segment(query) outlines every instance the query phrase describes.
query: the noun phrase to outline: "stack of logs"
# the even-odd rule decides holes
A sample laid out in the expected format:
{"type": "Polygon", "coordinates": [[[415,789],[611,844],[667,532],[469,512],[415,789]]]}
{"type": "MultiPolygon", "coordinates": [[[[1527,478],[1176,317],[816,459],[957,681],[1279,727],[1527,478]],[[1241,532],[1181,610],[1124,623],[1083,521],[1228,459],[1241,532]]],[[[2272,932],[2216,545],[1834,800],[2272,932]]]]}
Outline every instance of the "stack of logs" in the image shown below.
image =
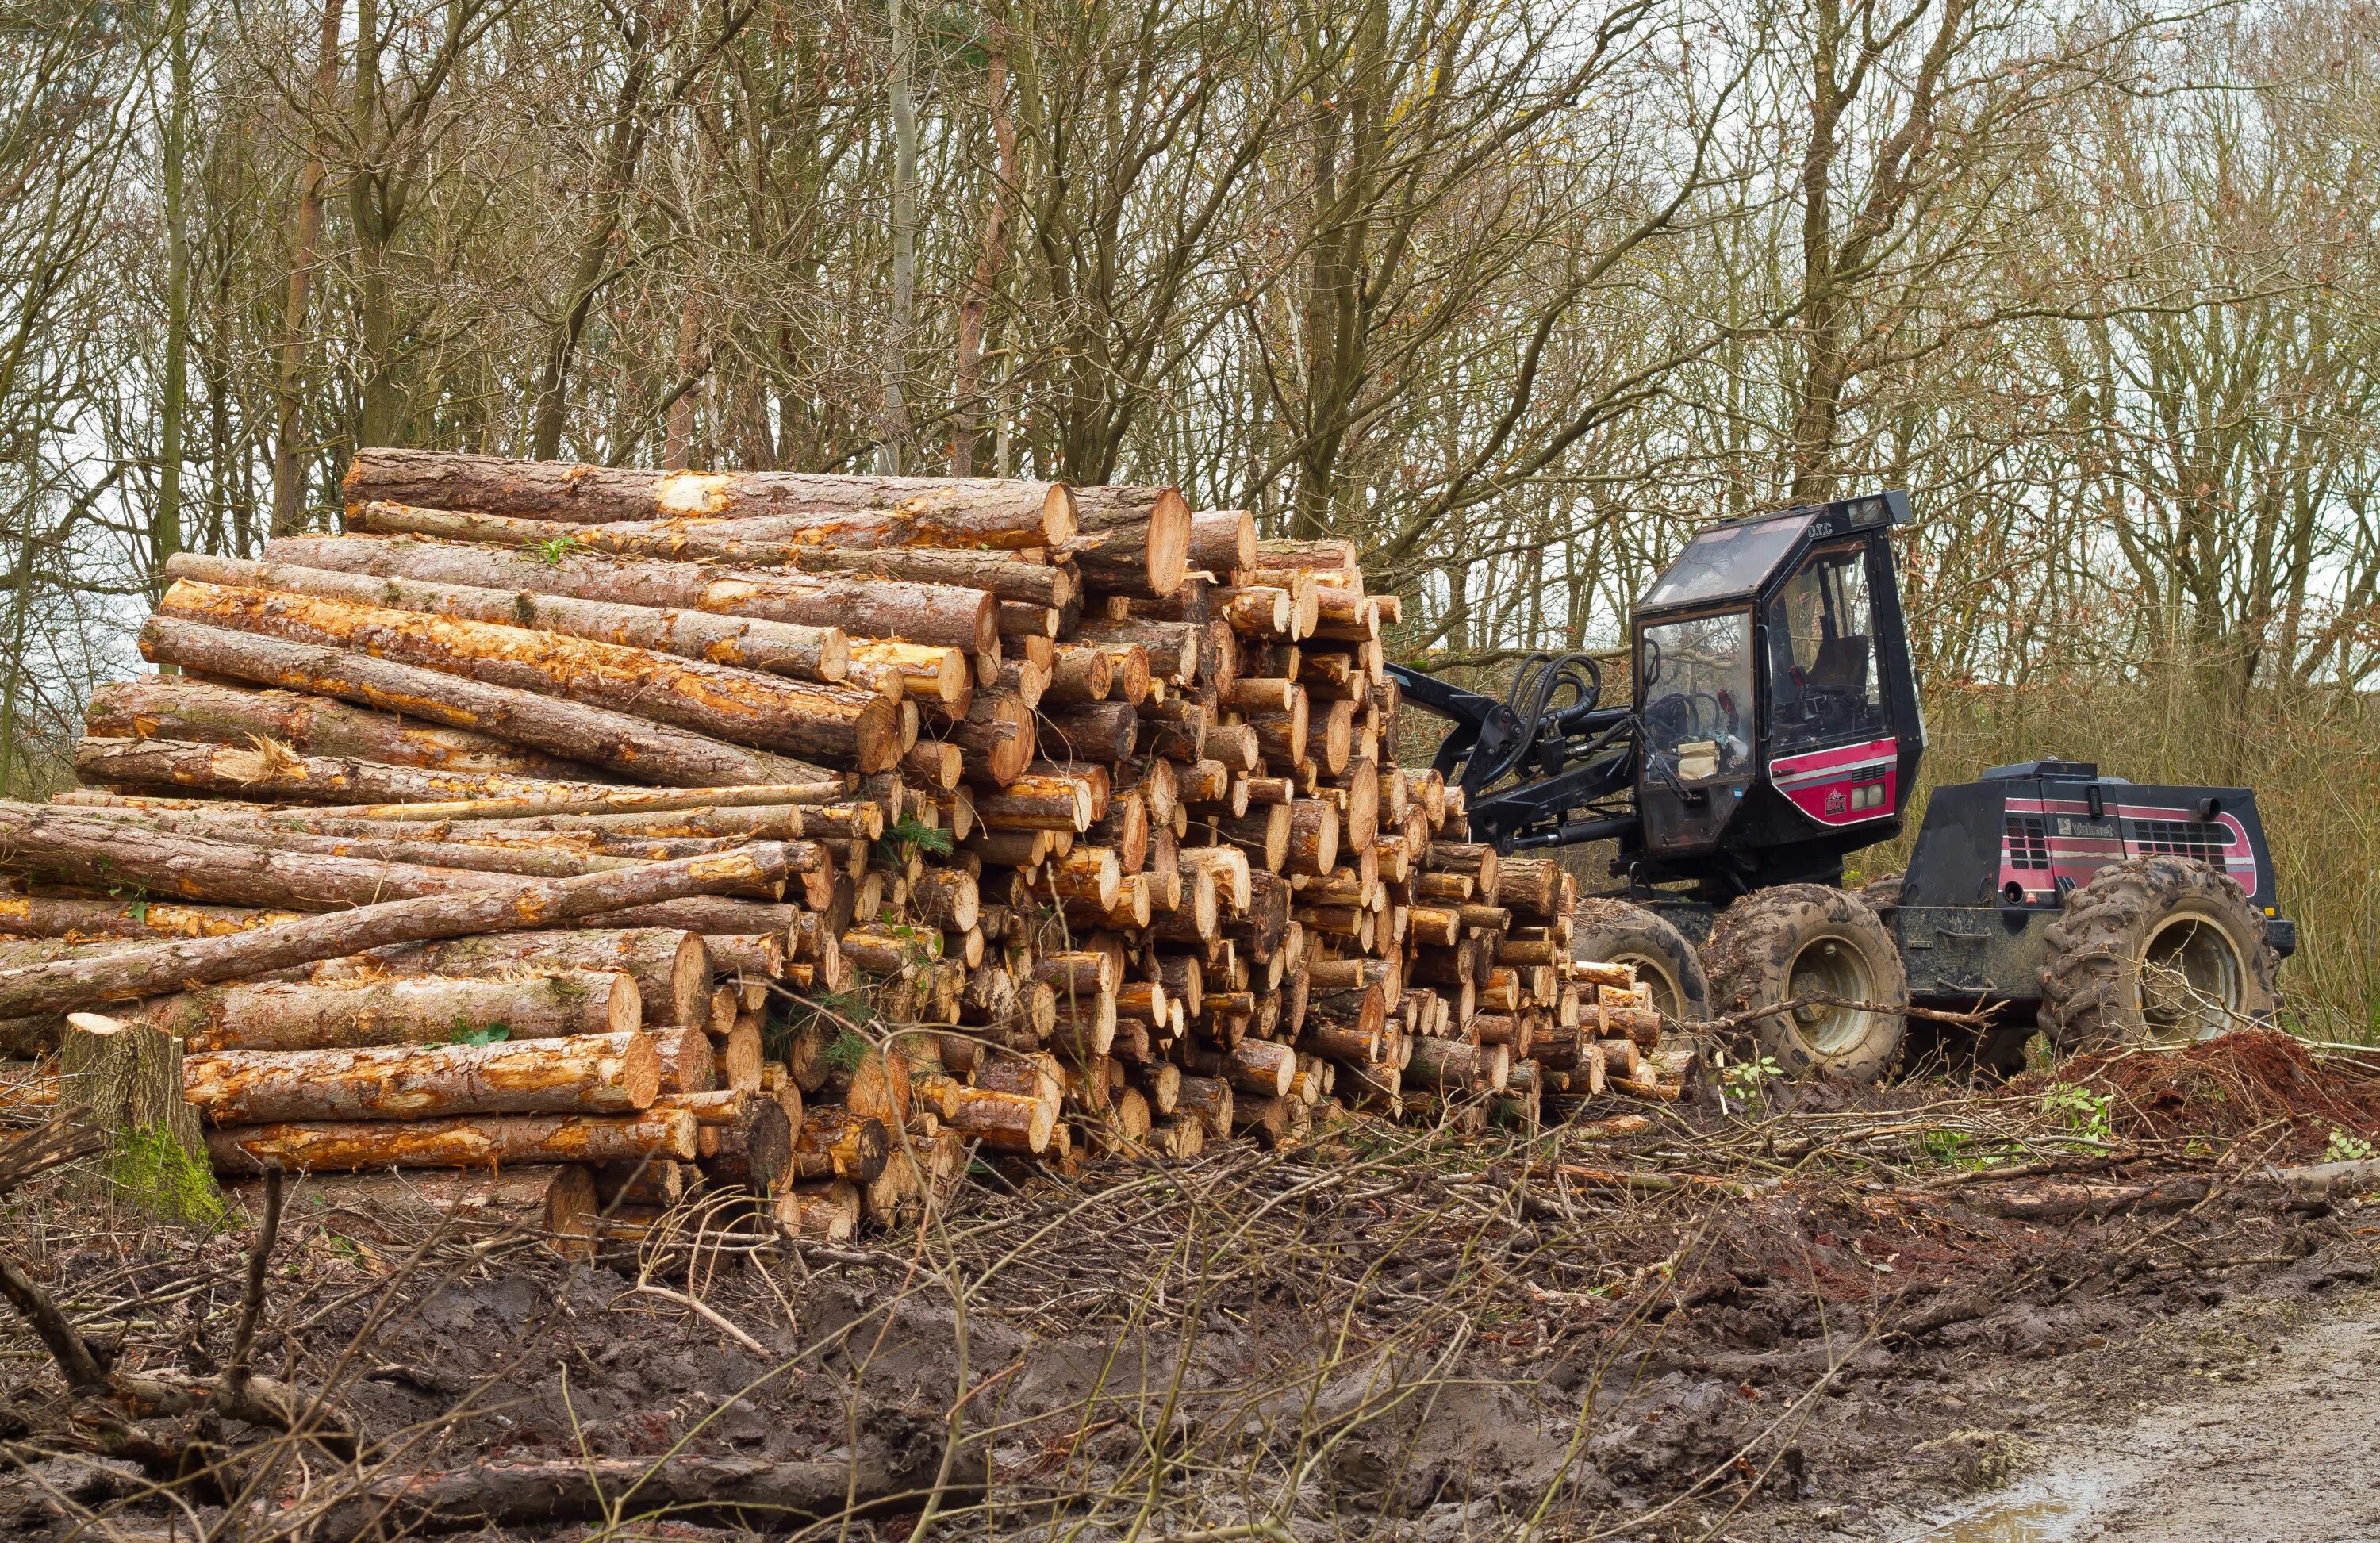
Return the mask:
{"type": "Polygon", "coordinates": [[[279,1165],[572,1232],[633,1235],[705,1194],[813,1237],[909,1219],[948,1198],[969,1156],[1074,1169],[1093,1154],[1190,1156],[1223,1137],[1293,1144],[1352,1109],[1452,1124],[1535,1123],[1607,1091],[1673,1099],[1683,1066],[1629,968],[1570,958],[1573,881],[1559,866],[1469,843],[1459,792],[1392,763],[1400,703],[1380,644],[1398,601],[1368,593],[1348,542],[1259,541],[1245,511],[1192,512],[1174,490],[1010,481],[636,471],[372,449],[348,473],[347,534],[277,540],[254,562],[181,553],[140,647],[164,673],[98,691],[74,760],[83,786],[46,807],[0,806],[0,935],[1,1039],[87,1081],[165,1046],[223,1174],[279,1165]]]}

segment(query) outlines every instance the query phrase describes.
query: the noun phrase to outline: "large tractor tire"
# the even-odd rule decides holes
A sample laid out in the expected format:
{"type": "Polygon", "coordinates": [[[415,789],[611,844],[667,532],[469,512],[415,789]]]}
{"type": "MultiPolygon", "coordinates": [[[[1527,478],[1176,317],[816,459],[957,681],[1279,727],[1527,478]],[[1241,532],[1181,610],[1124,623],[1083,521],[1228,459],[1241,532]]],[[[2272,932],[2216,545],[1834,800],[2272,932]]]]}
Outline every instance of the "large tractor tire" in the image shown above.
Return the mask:
{"type": "Polygon", "coordinates": [[[2058,1054],[2126,1046],[2187,1044],[2270,1018],[2277,1009],[2277,956],[2266,942],[2264,923],[2237,881],[2196,859],[2156,855],[2108,865],[2068,897],[2060,918],[2046,929],[2047,959],[2042,971],[2042,1027],[2058,1054]]]}
{"type": "Polygon", "coordinates": [[[1704,954],[1719,1017],[1814,995],[1883,1006],[1879,1011],[1814,1002],[1754,1020],[1746,1027],[1789,1076],[1840,1076],[1869,1082],[1890,1074],[1900,1050],[1906,990],[1905,971],[1891,935],[1864,899],[1830,886],[1795,883],[1761,891],[1738,901],[1718,917],[1704,954]]]}
{"type": "Polygon", "coordinates": [[[1709,1017],[1710,990],[1703,965],[1694,945],[1675,926],[1653,910],[1617,900],[1582,897],[1577,903],[1572,942],[1574,958],[1635,966],[1638,980],[1650,986],[1655,1008],[1670,1022],[1704,1021],[1709,1017]]]}

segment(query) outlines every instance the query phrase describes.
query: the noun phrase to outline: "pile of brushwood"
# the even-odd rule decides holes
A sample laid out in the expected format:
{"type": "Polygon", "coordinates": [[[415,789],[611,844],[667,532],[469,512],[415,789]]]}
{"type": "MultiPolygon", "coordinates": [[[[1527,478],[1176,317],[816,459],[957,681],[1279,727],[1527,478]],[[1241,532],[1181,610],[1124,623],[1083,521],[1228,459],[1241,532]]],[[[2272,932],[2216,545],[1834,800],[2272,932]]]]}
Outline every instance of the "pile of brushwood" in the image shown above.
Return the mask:
{"type": "MultiPolygon", "coordinates": [[[[0,1148],[0,1283],[17,1309],[0,1525],[56,1537],[387,1537],[462,1532],[526,1537],[1402,1538],[1452,1536],[1785,1539],[1876,1535],[1856,1518],[1995,1481],[2055,1420],[2175,1392],[2237,1339],[2247,1355],[2322,1294],[2374,1277],[2363,1194],[2380,1185],[2370,1160],[2307,1162],[2292,1119],[2189,1131],[2128,1115],[2100,1065],[2050,1084],[2001,1091],[1734,1083],[1730,1096],[1484,1136],[1358,1114],[1305,1144],[1228,1143],[1163,1165],[1093,1154],[1074,1173],[970,1172],[965,1198],[902,1235],[738,1253],[718,1239],[647,1240],[625,1273],[556,1257],[541,1239],[372,1203],[294,1176],[212,1227],[167,1227],[83,1188],[90,1155],[55,1126],[0,1148]]],[[[2172,1078],[2287,1087],[2335,1150],[2380,1136],[2362,1111],[2380,1078],[2365,1060],[2242,1035],[2181,1053],[2125,1059],[2172,1078]]]]}

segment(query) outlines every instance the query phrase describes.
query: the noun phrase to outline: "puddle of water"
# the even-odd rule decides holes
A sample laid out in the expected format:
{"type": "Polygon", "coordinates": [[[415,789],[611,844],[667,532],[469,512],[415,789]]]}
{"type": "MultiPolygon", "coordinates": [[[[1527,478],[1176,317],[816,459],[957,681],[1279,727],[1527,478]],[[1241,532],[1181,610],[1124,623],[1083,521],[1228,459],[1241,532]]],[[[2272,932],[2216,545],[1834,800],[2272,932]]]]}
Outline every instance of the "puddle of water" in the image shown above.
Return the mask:
{"type": "Polygon", "coordinates": [[[1912,1537],[1908,1543],[2054,1543],[2067,1534],[2057,1524],[2073,1514],[2071,1506],[2060,1500],[2043,1498],[2003,1500],[1912,1537]]]}

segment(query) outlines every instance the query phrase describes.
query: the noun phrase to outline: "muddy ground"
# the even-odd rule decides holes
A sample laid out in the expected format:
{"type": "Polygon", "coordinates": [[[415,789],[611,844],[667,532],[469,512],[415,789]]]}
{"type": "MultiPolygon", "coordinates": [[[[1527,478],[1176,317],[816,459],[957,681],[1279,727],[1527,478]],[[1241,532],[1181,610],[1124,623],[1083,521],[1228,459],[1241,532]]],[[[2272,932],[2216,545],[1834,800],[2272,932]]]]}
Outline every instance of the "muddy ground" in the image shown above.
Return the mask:
{"type": "MultiPolygon", "coordinates": [[[[2170,1127],[2203,1112],[2032,1087],[1979,1098],[1945,1087],[1777,1090],[1755,1108],[1682,1107],[1616,1140],[1558,1131],[1478,1142],[1365,1124],[1293,1153],[1225,1148],[1186,1166],[1097,1166],[1071,1185],[979,1173],[961,1212],[917,1237],[742,1257],[704,1246],[562,1262],[531,1239],[424,1230],[402,1218],[310,1215],[301,1185],[270,1276],[259,1367],[334,1396],[373,1445],[361,1461],[285,1441],[225,1462],[210,1486],[104,1457],[37,1341],[10,1332],[0,1526],[25,1537],[371,1536],[334,1501],[399,1476],[555,1458],[664,1462],[696,1454],[894,1466],[934,1495],[933,1537],[1706,1539],[2163,1537],[2163,1533],[1927,1530],[2138,1437],[2115,1433],[2165,1416],[2178,1442],[2217,1391],[2286,1363],[2290,1343],[2371,1319],[2380,1210],[2351,1193],[2275,1186],[2259,1175],[2336,1153],[2362,1082],[2310,1115],[2276,1114],[2261,1084],[2198,1136],[2170,1127]],[[947,1472],[941,1462],[954,1404],[962,1437],[947,1472]]],[[[123,1368],[212,1375],[236,1330],[248,1233],[139,1229],[27,1191],[0,1238],[123,1368]]],[[[610,1517],[480,1527],[481,1536],[904,1537],[918,1533],[916,1494],[859,1521],[689,1511],[658,1521],[613,1489],[610,1517]]],[[[2089,1477],[2102,1526],[2126,1483],[2162,1492],[2152,1468],[2089,1477]]],[[[159,1452],[191,1439],[187,1416],[140,1424],[159,1452]]]]}

